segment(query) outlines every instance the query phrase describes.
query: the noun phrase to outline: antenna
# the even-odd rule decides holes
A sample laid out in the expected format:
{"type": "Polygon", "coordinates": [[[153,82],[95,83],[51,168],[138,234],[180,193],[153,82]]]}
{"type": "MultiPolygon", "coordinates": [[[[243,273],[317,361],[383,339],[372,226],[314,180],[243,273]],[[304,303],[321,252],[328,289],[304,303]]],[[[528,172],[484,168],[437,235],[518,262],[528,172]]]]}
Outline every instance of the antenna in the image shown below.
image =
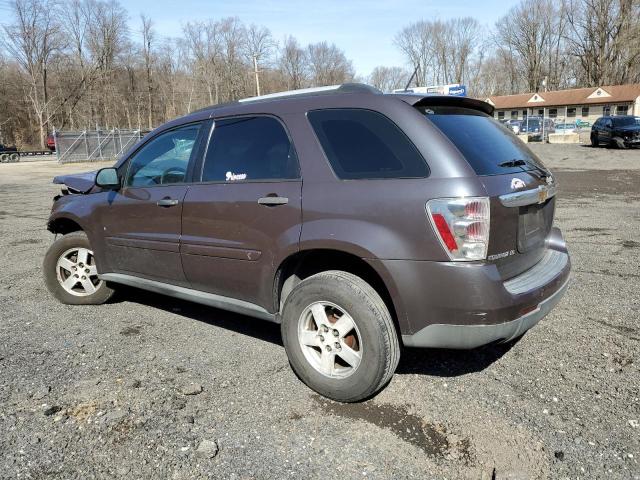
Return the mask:
{"type": "Polygon", "coordinates": [[[406,85],[404,89],[405,93],[407,91],[409,86],[414,78],[417,74],[419,68],[419,64],[415,67],[414,71],[406,85]]]}

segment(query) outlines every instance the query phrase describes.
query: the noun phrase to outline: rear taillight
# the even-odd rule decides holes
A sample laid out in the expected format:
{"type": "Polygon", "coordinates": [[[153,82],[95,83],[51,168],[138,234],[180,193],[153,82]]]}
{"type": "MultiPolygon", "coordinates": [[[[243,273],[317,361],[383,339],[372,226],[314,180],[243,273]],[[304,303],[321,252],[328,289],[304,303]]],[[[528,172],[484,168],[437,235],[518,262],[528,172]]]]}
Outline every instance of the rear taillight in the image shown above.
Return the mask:
{"type": "Polygon", "coordinates": [[[490,208],[489,199],[484,197],[433,199],[426,203],[426,210],[432,225],[442,245],[452,260],[457,261],[465,261],[482,260],[486,258],[488,246],[490,226],[490,208]]]}

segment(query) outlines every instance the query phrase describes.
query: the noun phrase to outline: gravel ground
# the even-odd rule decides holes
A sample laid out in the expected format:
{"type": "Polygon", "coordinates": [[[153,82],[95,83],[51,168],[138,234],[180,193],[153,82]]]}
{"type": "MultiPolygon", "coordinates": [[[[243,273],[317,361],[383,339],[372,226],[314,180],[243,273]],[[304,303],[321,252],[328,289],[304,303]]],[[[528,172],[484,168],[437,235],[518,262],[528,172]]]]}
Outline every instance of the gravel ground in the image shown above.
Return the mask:
{"type": "Polygon", "coordinates": [[[276,325],[131,289],[121,291],[115,302],[94,308],[59,305],[46,291],[41,276],[41,260],[52,238],[44,226],[56,187],[49,182],[53,174],[94,169],[95,165],[59,166],[50,162],[0,165],[0,428],[0,478],[326,478],[621,478],[640,478],[640,293],[640,152],[590,148],[577,145],[532,145],[557,175],[561,188],[556,223],[563,229],[573,256],[573,281],[564,299],[547,318],[515,344],[488,347],[469,352],[405,350],[392,383],[372,401],[347,406],[324,400],[305,387],[290,370],[276,325]]]}

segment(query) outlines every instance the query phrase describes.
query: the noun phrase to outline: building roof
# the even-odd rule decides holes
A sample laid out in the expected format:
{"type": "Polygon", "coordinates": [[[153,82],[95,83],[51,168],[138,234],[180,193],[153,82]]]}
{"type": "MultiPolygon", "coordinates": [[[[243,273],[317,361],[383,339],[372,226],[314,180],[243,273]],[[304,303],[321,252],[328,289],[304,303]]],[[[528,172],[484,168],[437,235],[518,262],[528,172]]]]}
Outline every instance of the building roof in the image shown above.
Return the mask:
{"type": "Polygon", "coordinates": [[[635,102],[640,96],[640,84],[629,84],[627,85],[619,85],[552,91],[502,96],[493,96],[486,99],[487,102],[492,104],[496,109],[548,107],[553,106],[562,106],[635,102]]]}

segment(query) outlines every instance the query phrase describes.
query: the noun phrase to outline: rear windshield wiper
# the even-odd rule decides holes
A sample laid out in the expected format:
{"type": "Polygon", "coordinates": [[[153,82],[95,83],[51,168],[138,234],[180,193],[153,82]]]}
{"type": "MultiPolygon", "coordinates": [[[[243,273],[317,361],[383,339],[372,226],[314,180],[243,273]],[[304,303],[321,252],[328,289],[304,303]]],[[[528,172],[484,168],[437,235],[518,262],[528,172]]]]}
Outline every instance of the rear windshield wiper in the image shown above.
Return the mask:
{"type": "Polygon", "coordinates": [[[511,160],[503,162],[497,165],[500,167],[515,167],[528,165],[528,164],[525,160],[519,159],[513,159],[515,160],[511,160]]]}
{"type": "Polygon", "coordinates": [[[522,167],[527,166],[534,170],[538,172],[543,179],[550,175],[550,173],[532,161],[521,159],[515,159],[507,161],[498,164],[499,167],[520,167],[522,171],[526,172],[527,171],[522,167]]]}

